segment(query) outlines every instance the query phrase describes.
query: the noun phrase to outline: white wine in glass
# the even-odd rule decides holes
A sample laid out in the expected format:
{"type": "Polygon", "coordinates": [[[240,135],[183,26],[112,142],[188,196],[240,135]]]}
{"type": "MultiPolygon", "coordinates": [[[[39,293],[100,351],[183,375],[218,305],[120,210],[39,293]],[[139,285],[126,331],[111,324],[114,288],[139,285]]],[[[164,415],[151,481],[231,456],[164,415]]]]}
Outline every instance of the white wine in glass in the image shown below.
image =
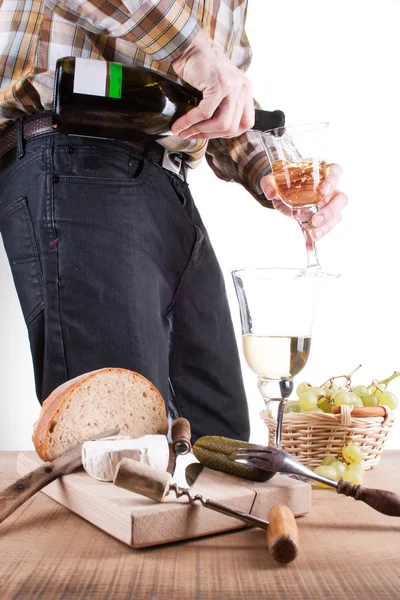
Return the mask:
{"type": "Polygon", "coordinates": [[[311,207],[319,204],[324,197],[317,189],[326,177],[327,171],[327,165],[326,161],[317,159],[306,159],[294,162],[280,160],[276,161],[272,164],[272,169],[280,198],[288,206],[292,208],[311,207]]]}
{"type": "Polygon", "coordinates": [[[311,343],[311,336],[269,336],[263,335],[245,334],[242,339],[244,355],[247,363],[252,370],[261,378],[266,379],[278,380],[292,378],[298,374],[304,367],[308,359],[311,343]]]}
{"type": "Polygon", "coordinates": [[[318,295],[326,274],[321,270],[277,268],[238,269],[232,273],[240,310],[244,356],[248,365],[258,377],[258,388],[266,404],[269,433],[274,432],[273,444],[279,447],[285,399],[289,397],[293,388],[293,379],[306,365],[310,353],[311,343],[311,329],[318,295]]]}

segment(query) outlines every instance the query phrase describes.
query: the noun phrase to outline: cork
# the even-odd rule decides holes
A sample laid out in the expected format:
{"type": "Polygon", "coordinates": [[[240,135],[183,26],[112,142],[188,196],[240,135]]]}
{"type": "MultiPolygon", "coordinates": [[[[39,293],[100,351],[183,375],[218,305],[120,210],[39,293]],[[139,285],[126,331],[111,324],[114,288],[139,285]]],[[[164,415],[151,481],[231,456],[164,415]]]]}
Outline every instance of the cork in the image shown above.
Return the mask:
{"type": "Polygon", "coordinates": [[[147,465],[125,457],[117,464],[116,471],[113,483],[117,486],[144,496],[161,503],[170,489],[171,474],[158,468],[147,465]]]}

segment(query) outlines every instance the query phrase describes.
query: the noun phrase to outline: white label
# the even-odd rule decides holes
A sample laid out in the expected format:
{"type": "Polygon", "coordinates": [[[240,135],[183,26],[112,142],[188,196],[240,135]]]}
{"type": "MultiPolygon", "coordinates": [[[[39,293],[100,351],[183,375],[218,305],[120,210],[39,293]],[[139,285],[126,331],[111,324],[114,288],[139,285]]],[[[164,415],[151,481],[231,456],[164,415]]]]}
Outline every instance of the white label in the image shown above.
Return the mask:
{"type": "Polygon", "coordinates": [[[92,95],[106,97],[107,70],[107,61],[79,58],[78,56],[75,60],[75,69],[73,93],[92,95]]]}

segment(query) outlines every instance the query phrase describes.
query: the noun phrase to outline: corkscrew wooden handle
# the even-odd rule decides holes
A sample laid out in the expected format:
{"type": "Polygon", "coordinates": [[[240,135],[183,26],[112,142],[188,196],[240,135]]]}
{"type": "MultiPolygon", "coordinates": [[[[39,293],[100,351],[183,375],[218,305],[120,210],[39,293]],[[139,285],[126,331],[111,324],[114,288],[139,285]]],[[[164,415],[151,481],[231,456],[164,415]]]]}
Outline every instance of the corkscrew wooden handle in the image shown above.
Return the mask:
{"type": "Polygon", "coordinates": [[[286,505],[276,505],[270,509],[268,516],[269,525],[267,531],[267,544],[272,557],[280,563],[288,563],[294,560],[298,554],[299,544],[299,540],[297,524],[294,516],[291,510],[286,505]]]}
{"type": "Polygon", "coordinates": [[[182,417],[181,417],[174,420],[172,424],[171,431],[173,450],[175,454],[184,454],[189,453],[192,447],[191,444],[191,429],[190,424],[188,420],[182,417]]]}
{"type": "Polygon", "coordinates": [[[389,491],[384,490],[364,488],[364,487],[355,485],[340,478],[337,488],[337,492],[364,502],[379,512],[389,516],[400,517],[400,496],[389,491]]]}

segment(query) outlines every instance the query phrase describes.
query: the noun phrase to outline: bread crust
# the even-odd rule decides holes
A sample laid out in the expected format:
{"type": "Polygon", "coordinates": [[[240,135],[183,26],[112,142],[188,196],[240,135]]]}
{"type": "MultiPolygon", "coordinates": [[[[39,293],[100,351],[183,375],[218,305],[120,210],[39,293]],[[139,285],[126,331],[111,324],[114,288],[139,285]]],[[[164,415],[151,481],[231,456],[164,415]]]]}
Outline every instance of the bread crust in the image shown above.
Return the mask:
{"type": "MultiPolygon", "coordinates": [[[[53,391],[43,403],[39,417],[35,423],[32,438],[33,443],[37,453],[42,460],[47,461],[52,460],[48,451],[49,430],[53,422],[57,420],[57,415],[60,413],[63,406],[69,399],[70,395],[81,385],[93,378],[99,373],[114,372],[127,373],[135,379],[138,379],[147,384],[160,402],[160,406],[165,410],[165,404],[161,395],[154,385],[142,375],[133,371],[121,368],[103,368],[94,371],[82,374],[62,384],[53,391]]],[[[165,411],[165,431],[159,432],[166,435],[168,431],[168,419],[165,411]]]]}

